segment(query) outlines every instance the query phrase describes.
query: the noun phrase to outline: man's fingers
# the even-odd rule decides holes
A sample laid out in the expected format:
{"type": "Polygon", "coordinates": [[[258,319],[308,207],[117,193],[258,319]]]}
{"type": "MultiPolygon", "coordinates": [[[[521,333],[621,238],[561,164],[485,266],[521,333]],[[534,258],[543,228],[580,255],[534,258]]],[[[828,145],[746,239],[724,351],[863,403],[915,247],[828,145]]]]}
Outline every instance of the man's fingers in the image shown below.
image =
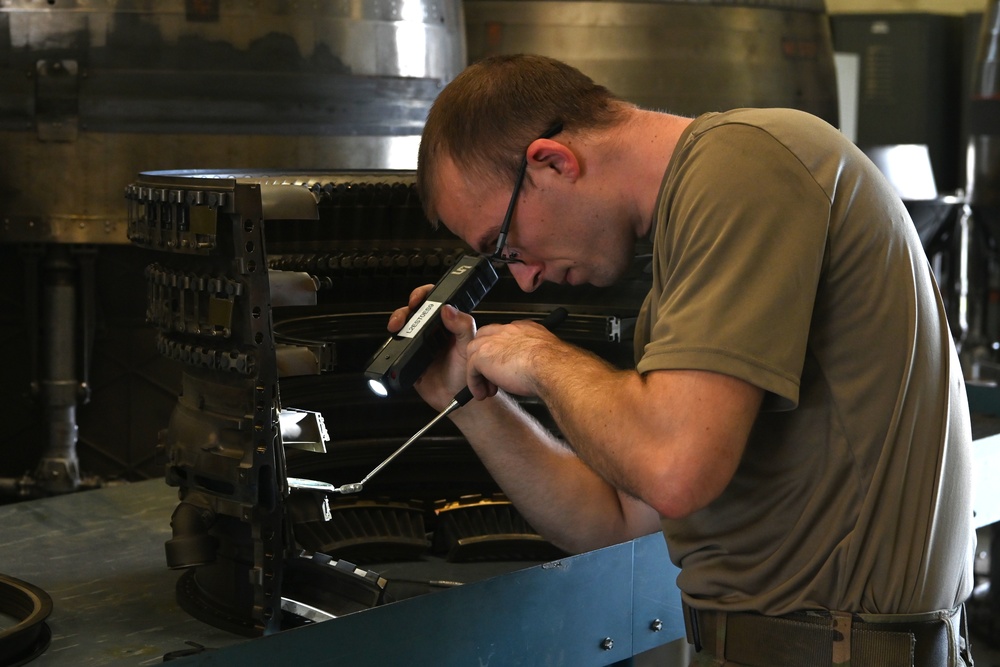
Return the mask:
{"type": "Polygon", "coordinates": [[[410,309],[414,309],[423,302],[433,288],[433,284],[427,284],[413,290],[411,293],[408,304],[410,309]]]}
{"type": "Polygon", "coordinates": [[[468,379],[467,384],[473,395],[476,400],[482,400],[494,396],[498,390],[497,386],[480,373],[475,370],[474,368],[470,367],[467,377],[468,379]]]}
{"type": "Polygon", "coordinates": [[[401,307],[403,308],[396,309],[390,316],[387,327],[390,332],[395,333],[399,331],[405,323],[410,311],[409,307],[401,307]]]}
{"type": "Polygon", "coordinates": [[[446,303],[441,310],[441,317],[446,329],[454,335],[460,345],[466,345],[476,336],[476,324],[474,318],[470,315],[460,311],[452,305],[446,303]]]}
{"type": "Polygon", "coordinates": [[[427,284],[413,290],[410,295],[408,305],[397,309],[391,313],[389,320],[387,324],[387,329],[392,333],[398,332],[403,326],[407,320],[411,311],[424,301],[427,295],[433,288],[433,284],[427,284]]]}

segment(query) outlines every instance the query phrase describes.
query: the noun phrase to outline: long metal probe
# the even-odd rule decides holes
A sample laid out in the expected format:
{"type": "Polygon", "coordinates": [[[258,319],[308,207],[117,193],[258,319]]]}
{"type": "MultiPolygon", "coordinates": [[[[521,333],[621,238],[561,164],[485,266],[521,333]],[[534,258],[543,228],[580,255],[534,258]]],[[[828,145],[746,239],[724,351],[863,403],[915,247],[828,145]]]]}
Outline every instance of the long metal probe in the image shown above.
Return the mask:
{"type": "Polygon", "coordinates": [[[366,476],[359,482],[336,487],[334,491],[344,494],[360,492],[366,483],[438,422],[454,411],[468,403],[472,396],[471,390],[467,386],[454,397],[452,401],[445,408],[378,465],[366,476]]]}
{"type": "Polygon", "coordinates": [[[293,488],[316,490],[331,493],[351,494],[361,492],[366,483],[438,422],[452,412],[466,404],[472,397],[471,391],[467,386],[438,414],[372,470],[360,482],[344,484],[339,486],[313,480],[294,478],[288,478],[289,486],[293,488]]]}
{"type": "MultiPolygon", "coordinates": [[[[317,481],[297,478],[288,478],[289,487],[295,488],[316,490],[333,493],[349,494],[361,492],[366,483],[438,422],[451,413],[469,402],[472,398],[472,393],[470,387],[464,387],[445,408],[378,465],[359,482],[346,484],[339,486],[317,481]]],[[[568,314],[565,308],[558,307],[539,322],[550,330],[561,324],[568,314]]]]}

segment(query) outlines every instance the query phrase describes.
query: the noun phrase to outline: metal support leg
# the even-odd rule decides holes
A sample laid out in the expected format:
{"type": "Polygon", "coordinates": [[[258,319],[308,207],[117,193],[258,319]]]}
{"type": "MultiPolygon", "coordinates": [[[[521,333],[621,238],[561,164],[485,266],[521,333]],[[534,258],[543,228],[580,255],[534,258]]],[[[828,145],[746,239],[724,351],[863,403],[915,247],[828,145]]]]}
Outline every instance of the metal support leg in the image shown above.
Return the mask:
{"type": "Polygon", "coordinates": [[[76,449],[78,437],[76,411],[80,382],[76,376],[76,266],[67,246],[52,246],[44,263],[43,300],[43,325],[44,375],[40,382],[40,392],[47,429],[46,447],[36,472],[36,478],[42,490],[48,493],[64,493],[76,490],[80,483],[80,475],[76,449]]]}

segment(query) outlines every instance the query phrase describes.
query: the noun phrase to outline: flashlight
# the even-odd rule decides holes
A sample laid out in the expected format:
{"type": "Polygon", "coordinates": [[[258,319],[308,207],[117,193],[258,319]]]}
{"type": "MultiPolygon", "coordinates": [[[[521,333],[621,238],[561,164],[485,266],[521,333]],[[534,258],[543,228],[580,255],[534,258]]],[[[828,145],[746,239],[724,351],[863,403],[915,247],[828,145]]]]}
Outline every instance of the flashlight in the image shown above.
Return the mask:
{"type": "Polygon", "coordinates": [[[481,256],[465,255],[456,262],[435,285],[424,301],[414,310],[409,319],[399,332],[388,339],[371,358],[364,374],[372,391],[382,397],[409,389],[451,339],[441,320],[440,308],[445,305],[452,305],[467,314],[472,311],[498,280],[497,274],[487,258],[481,256]]]}

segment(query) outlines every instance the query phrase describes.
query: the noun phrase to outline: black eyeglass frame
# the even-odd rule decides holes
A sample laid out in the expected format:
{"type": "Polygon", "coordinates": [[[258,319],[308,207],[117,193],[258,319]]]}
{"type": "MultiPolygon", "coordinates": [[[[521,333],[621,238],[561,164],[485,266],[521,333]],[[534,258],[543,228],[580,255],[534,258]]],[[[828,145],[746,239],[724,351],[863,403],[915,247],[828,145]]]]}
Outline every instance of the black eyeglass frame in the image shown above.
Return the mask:
{"type": "MultiPolygon", "coordinates": [[[[491,262],[502,264],[512,264],[523,263],[523,261],[515,258],[508,257],[503,254],[506,245],[513,214],[520,190],[525,179],[528,161],[526,153],[522,159],[509,203],[499,231],[496,247],[492,254],[481,253],[491,262]]],[[[563,122],[558,122],[537,138],[541,139],[550,139],[563,131],[563,122]]]]}

